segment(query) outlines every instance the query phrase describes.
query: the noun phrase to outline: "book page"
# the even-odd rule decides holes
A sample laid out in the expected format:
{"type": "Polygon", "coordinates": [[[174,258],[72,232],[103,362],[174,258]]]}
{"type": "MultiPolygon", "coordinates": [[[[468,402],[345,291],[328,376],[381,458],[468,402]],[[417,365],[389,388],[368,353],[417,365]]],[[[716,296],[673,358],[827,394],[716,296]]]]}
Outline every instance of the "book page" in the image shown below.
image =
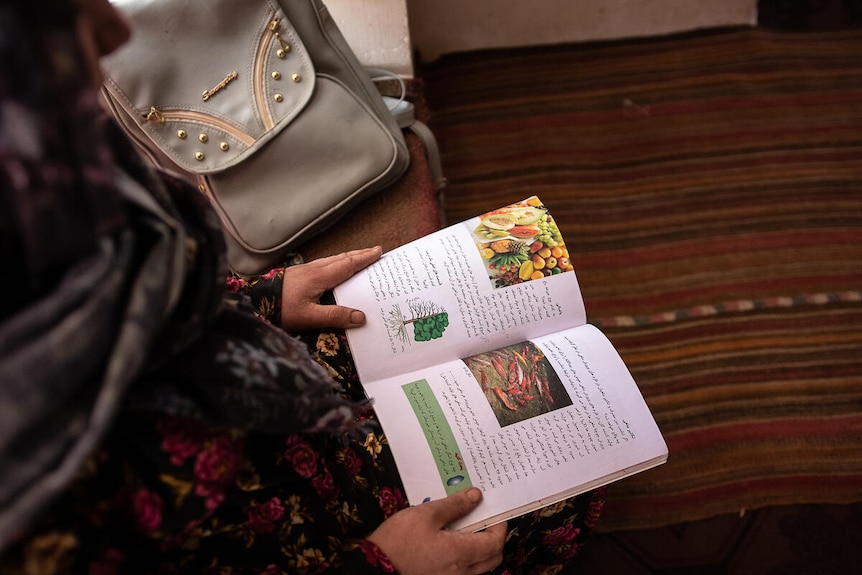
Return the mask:
{"type": "Polygon", "coordinates": [[[365,382],[449,360],[585,323],[586,317],[578,283],[560,232],[549,213],[535,197],[446,228],[387,253],[379,261],[335,289],[335,297],[339,304],[363,310],[367,318],[366,326],[348,331],[349,343],[360,378],[365,382]]]}
{"type": "Polygon", "coordinates": [[[484,491],[484,500],[475,511],[456,524],[454,528],[476,530],[664,462],[668,450],[644,400],[623,362],[604,335],[593,326],[585,325],[552,335],[539,337],[404,375],[370,383],[366,387],[391,446],[410,503],[416,505],[475,485],[484,491]]]}

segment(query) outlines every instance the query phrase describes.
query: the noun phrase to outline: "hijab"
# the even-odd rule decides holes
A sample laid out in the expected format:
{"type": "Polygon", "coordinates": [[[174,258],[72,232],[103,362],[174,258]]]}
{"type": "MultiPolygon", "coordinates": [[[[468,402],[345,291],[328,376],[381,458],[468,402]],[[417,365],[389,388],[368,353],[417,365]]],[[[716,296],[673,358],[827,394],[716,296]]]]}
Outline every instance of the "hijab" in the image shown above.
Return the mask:
{"type": "Polygon", "coordinates": [[[254,317],[245,302],[225,292],[224,247],[218,221],[201,194],[181,180],[147,167],[101,106],[75,34],[76,9],[70,0],[15,1],[3,0],[0,4],[0,257],[4,268],[0,290],[0,547],[67,486],[125,409],[193,417],[211,424],[272,433],[358,430],[356,418],[367,406],[343,399],[331,377],[309,356],[302,343],[254,317]],[[263,367],[250,376],[249,370],[227,369],[237,357],[263,367]]]}

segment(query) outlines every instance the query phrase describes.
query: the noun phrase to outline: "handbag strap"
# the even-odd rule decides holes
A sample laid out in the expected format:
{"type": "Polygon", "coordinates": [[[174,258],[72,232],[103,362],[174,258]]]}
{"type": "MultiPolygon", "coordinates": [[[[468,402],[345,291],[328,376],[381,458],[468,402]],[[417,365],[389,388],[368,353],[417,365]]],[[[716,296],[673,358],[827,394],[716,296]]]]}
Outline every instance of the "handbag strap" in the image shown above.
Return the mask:
{"type": "Polygon", "coordinates": [[[427,125],[416,119],[414,105],[406,99],[406,83],[401,76],[383,68],[375,67],[365,67],[374,84],[386,82],[395,82],[399,87],[399,93],[398,97],[388,96],[383,96],[384,101],[401,129],[408,129],[422,141],[430,174],[435,188],[441,190],[449,183],[443,172],[441,158],[438,144],[435,136],[427,125]]]}

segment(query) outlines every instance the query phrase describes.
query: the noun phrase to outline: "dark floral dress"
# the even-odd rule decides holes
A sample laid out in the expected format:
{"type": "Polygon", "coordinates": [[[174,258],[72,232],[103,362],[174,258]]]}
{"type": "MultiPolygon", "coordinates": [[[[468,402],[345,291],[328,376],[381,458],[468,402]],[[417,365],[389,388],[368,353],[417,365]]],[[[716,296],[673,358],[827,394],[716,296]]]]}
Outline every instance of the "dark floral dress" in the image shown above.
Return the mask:
{"type": "MultiPolygon", "coordinates": [[[[386,556],[365,537],[384,519],[408,505],[384,433],[374,425],[373,413],[368,413],[368,431],[360,435],[306,434],[279,435],[204,424],[194,417],[130,413],[121,417],[116,429],[61,499],[1,564],[3,573],[161,573],[275,574],[394,572],[386,556]]],[[[556,573],[578,552],[603,509],[603,489],[550,506],[510,521],[504,561],[497,573],[556,573]]],[[[228,277],[228,287],[237,306],[249,306],[248,320],[234,325],[234,339],[224,339],[211,366],[203,361],[195,366],[197,377],[203,380],[219,370],[261,378],[277,369],[278,359],[264,336],[272,326],[267,321],[280,316],[281,268],[255,278],[228,277]]],[[[335,331],[299,334],[314,358],[342,386],[344,396],[361,399],[362,391],[350,358],[345,333],[335,331]]]]}

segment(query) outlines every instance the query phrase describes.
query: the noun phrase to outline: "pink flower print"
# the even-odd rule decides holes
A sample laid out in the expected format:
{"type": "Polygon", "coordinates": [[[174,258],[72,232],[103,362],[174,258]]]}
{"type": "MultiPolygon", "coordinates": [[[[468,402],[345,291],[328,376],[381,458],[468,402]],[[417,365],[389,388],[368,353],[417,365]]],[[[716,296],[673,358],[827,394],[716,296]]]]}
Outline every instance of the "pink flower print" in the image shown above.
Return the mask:
{"type": "Polygon", "coordinates": [[[361,550],[363,551],[367,562],[372,566],[377,567],[388,573],[394,573],[395,571],[394,567],[389,559],[381,549],[375,544],[368,540],[363,540],[360,545],[361,550]]]}
{"type": "Polygon", "coordinates": [[[546,545],[556,547],[556,555],[563,559],[568,559],[576,555],[579,550],[580,546],[575,540],[580,533],[581,529],[570,524],[566,524],[546,534],[542,541],[546,545]]]}
{"type": "Polygon", "coordinates": [[[237,293],[241,291],[245,288],[246,284],[245,280],[241,278],[232,275],[227,277],[226,282],[226,287],[229,293],[237,293]]]}
{"type": "Polygon", "coordinates": [[[389,517],[406,506],[406,501],[400,489],[396,488],[392,488],[387,486],[382,489],[379,496],[379,505],[384,514],[385,519],[389,517]]]}
{"type": "Polygon", "coordinates": [[[227,435],[218,435],[210,440],[203,450],[196,457],[194,468],[195,475],[198,480],[205,483],[211,483],[224,484],[230,481],[235,475],[239,468],[240,458],[238,447],[227,435]]]}
{"type": "Polygon", "coordinates": [[[339,495],[340,491],[333,478],[328,468],[323,467],[323,472],[312,479],[312,484],[320,498],[325,501],[330,501],[334,499],[339,495]]]}
{"type": "Polygon", "coordinates": [[[171,465],[182,466],[186,460],[199,452],[203,447],[203,439],[199,425],[190,421],[177,418],[166,417],[159,420],[156,425],[157,430],[162,436],[161,449],[170,455],[171,465]]]}
{"type": "Polygon", "coordinates": [[[132,499],[133,511],[136,523],[145,533],[151,533],[157,530],[161,524],[162,520],[162,514],[163,500],[159,495],[146,489],[141,489],[134,493],[132,499]]]}
{"type": "Polygon", "coordinates": [[[224,498],[224,489],[236,476],[241,467],[242,458],[239,446],[226,435],[221,435],[213,438],[197,456],[194,465],[194,472],[198,482],[195,487],[195,494],[206,499],[205,505],[208,510],[212,510],[219,505],[224,498]]]}
{"type": "Polygon", "coordinates": [[[584,522],[587,527],[592,528],[597,524],[603,510],[605,504],[606,486],[603,486],[594,493],[584,522]]]}
{"type": "Polygon", "coordinates": [[[278,276],[282,272],[284,268],[278,267],[271,269],[267,272],[261,276],[261,279],[266,280],[271,280],[278,276]]]}
{"type": "Polygon", "coordinates": [[[298,475],[305,478],[310,478],[316,474],[318,463],[318,457],[316,452],[305,442],[298,435],[291,435],[286,439],[287,448],[284,453],[284,457],[292,466],[298,475]]]}
{"type": "Polygon", "coordinates": [[[251,529],[258,533],[271,533],[275,528],[275,522],[283,518],[285,513],[285,509],[278,497],[274,497],[261,505],[254,505],[247,510],[248,520],[248,524],[251,529]]]}
{"type": "Polygon", "coordinates": [[[362,460],[354,450],[348,447],[343,450],[342,453],[344,464],[346,468],[352,476],[358,475],[362,468],[363,464],[362,460]]]}
{"type": "Polygon", "coordinates": [[[573,540],[577,537],[580,532],[580,528],[575,527],[571,524],[566,524],[546,534],[543,539],[543,543],[550,546],[557,545],[566,545],[571,544],[573,540]]]}
{"type": "Polygon", "coordinates": [[[224,490],[220,486],[199,484],[195,487],[195,494],[205,499],[204,504],[206,511],[212,511],[219,507],[225,498],[224,490]]]}
{"type": "Polygon", "coordinates": [[[170,463],[176,466],[182,466],[186,459],[196,454],[201,448],[201,444],[182,434],[164,435],[161,445],[161,449],[170,455],[170,463]]]}

